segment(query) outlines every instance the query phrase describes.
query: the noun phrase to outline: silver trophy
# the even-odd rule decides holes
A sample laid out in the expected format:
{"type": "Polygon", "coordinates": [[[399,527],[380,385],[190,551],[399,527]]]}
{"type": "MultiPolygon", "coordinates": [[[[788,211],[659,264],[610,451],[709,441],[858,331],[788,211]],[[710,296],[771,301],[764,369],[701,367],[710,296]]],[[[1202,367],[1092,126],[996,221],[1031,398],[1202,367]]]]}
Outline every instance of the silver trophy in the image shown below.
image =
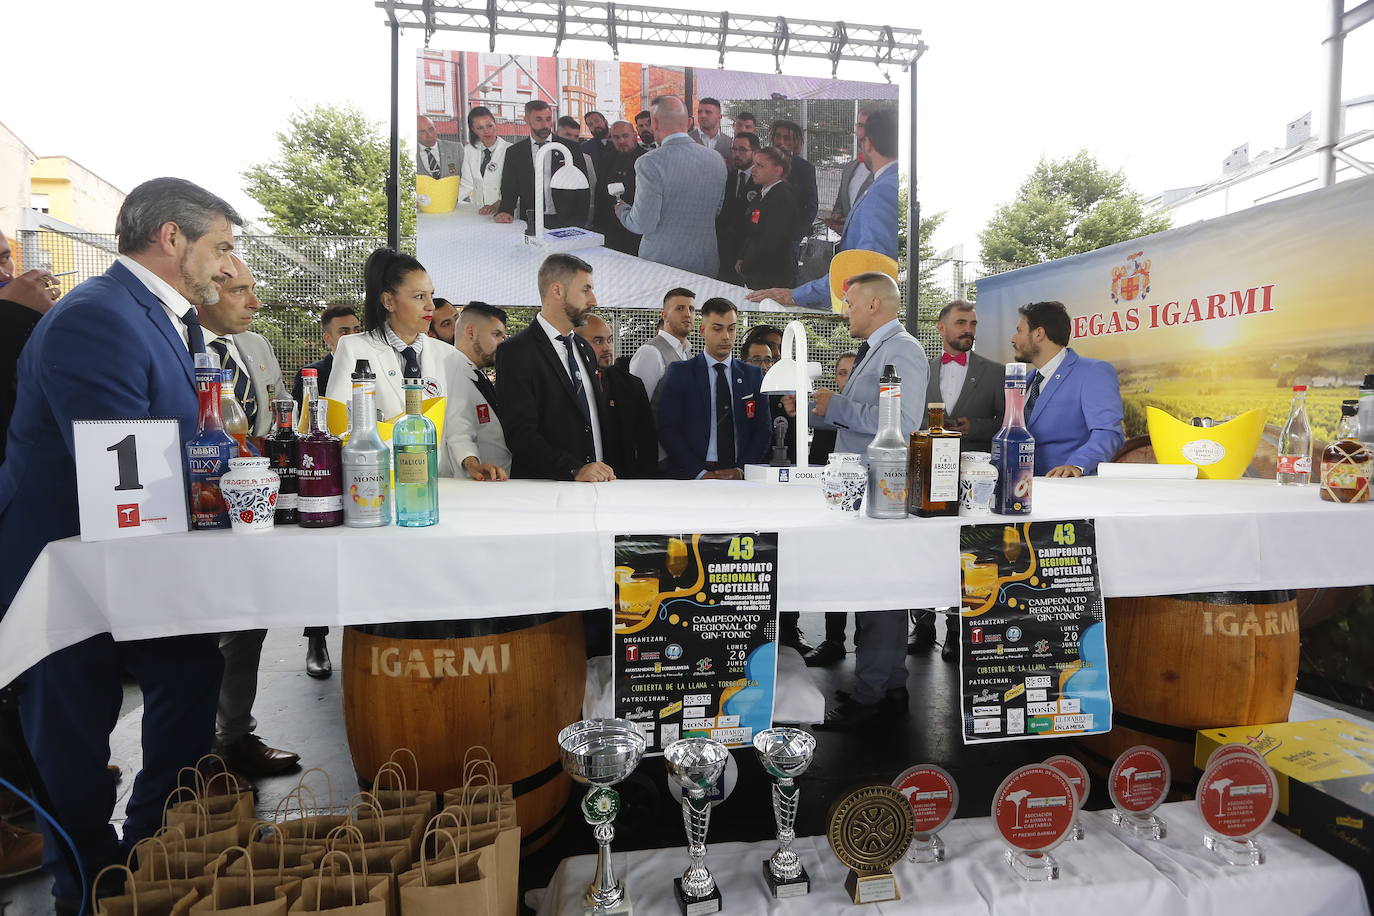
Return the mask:
{"type": "Polygon", "coordinates": [[[753,742],[760,764],[776,780],[771,791],[779,846],[770,858],[763,863],[764,876],[775,899],[809,894],[809,877],[792,845],[796,835],[794,827],[799,798],[799,789],[793,781],[805,772],[813,758],[816,742],[814,736],[797,728],[777,727],[758,732],[753,742]]]}
{"type": "Polygon", "coordinates": [[[632,722],[622,719],[607,718],[582,720],[566,727],[558,735],[562,764],[573,780],[591,787],[584,797],[581,806],[585,821],[594,827],[594,836],[598,846],[598,857],[595,875],[584,896],[586,912],[600,915],[632,913],[632,904],[623,884],[614,875],[610,855],[610,844],[614,834],[613,822],[620,808],[619,794],[611,787],[627,778],[635,769],[645,750],[645,740],[639,728],[632,722]]]}
{"type": "Polygon", "coordinates": [[[699,916],[721,910],[721,896],[713,877],[705,865],[706,847],[705,843],[710,817],[710,803],[706,795],[723,771],[729,756],[724,744],[707,738],[687,738],[675,742],[664,748],[664,758],[670,775],[684,791],[683,800],[684,821],[688,838],[690,865],[687,871],[674,881],[676,898],[683,916],[699,916]]]}

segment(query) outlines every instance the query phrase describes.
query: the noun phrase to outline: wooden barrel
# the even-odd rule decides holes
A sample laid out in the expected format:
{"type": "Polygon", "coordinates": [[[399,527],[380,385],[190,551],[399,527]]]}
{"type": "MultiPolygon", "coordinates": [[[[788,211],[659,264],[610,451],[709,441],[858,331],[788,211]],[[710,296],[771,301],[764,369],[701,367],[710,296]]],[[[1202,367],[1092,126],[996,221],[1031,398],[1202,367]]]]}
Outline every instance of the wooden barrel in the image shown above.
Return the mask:
{"type": "Polygon", "coordinates": [[[1294,693],[1299,661],[1299,621],[1293,591],[1212,593],[1107,600],[1106,623],[1111,688],[1114,708],[1112,732],[1079,740],[1095,770],[1102,772],[1124,750],[1136,744],[1154,745],[1168,757],[1176,790],[1189,794],[1196,781],[1193,769],[1196,730],[1287,721],[1294,693]]]}
{"type": "Polygon", "coordinates": [[[573,784],[562,769],[556,736],[561,728],[581,718],[586,666],[582,614],[572,613],[470,620],[346,627],[343,643],[342,685],[346,729],[350,751],[360,782],[367,785],[395,747],[409,747],[418,755],[420,787],[441,792],[461,785],[463,756],[473,744],[488,748],[502,782],[513,784],[524,853],[539,848],[554,835],[573,784]]]}

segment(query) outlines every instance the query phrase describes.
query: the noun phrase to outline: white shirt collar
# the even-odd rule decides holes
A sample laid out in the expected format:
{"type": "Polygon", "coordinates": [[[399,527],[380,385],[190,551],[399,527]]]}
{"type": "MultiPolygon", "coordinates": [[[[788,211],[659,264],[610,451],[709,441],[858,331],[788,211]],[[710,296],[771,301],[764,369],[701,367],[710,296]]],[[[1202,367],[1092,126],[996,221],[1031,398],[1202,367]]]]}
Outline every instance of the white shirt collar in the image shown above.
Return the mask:
{"type": "Polygon", "coordinates": [[[1067,347],[1060,349],[1058,354],[1037,371],[1046,380],[1052,379],[1062,364],[1068,351],[1067,347]]]}
{"type": "Polygon", "coordinates": [[[711,368],[715,365],[719,364],[724,365],[729,369],[733,357],[728,355],[722,359],[718,359],[703,350],[702,355],[706,358],[708,368],[711,368]]]}
{"type": "Polygon", "coordinates": [[[689,355],[689,349],[687,343],[680,340],[670,333],[663,329],[658,330],[659,336],[663,337],[671,346],[685,358],[689,355]]]}
{"type": "Polygon", "coordinates": [[[562,336],[559,331],[541,313],[536,316],[537,320],[551,341],[557,346],[561,346],[561,342],[557,339],[562,336]]]}
{"type": "Polygon", "coordinates": [[[766,197],[767,193],[774,187],[784,182],[780,179],[761,189],[761,197],[766,197]]]}
{"type": "Polygon", "coordinates": [[[144,284],[154,296],[179,317],[192,307],[185,298],[165,281],[143,265],[127,255],[122,254],[117,257],[117,261],[122,264],[144,284]]]}
{"type": "Polygon", "coordinates": [[[897,160],[894,159],[882,166],[873,175],[874,182],[883,174],[888,170],[897,164],[897,160]]]}

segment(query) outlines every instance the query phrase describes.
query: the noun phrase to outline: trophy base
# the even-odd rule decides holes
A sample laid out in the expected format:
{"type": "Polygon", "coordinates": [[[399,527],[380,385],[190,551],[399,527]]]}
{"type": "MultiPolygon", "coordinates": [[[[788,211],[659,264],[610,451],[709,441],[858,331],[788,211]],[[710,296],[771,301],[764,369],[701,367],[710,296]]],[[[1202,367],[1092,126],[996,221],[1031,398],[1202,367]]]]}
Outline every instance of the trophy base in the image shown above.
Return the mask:
{"type": "Polygon", "coordinates": [[[861,874],[851,870],[845,881],[845,888],[850,895],[852,902],[856,904],[874,903],[901,899],[895,875],[889,871],[866,874],[861,874]]]}
{"type": "Polygon", "coordinates": [[[611,906],[597,906],[587,905],[583,910],[583,916],[633,916],[633,904],[627,893],[615,904],[611,906]]]}
{"type": "Polygon", "coordinates": [[[1245,867],[1262,865],[1266,861],[1262,847],[1252,839],[1235,840],[1207,831],[1203,839],[1203,845],[1228,865],[1245,867]]]}
{"type": "Polygon", "coordinates": [[[1072,841],[1080,841],[1084,839],[1085,834],[1080,820],[1075,819],[1070,832],[1067,838],[1072,841]]]}
{"type": "Polygon", "coordinates": [[[946,854],[945,845],[937,834],[932,834],[926,840],[914,839],[909,849],[908,861],[917,864],[926,864],[937,863],[945,861],[946,854]]]}
{"type": "Polygon", "coordinates": [[[1135,815],[1114,809],[1111,815],[1111,821],[1113,825],[1133,836],[1140,839],[1155,840],[1163,840],[1167,835],[1167,828],[1164,822],[1153,814],[1142,816],[1135,815]]]}
{"type": "Polygon", "coordinates": [[[714,888],[709,896],[698,897],[685,895],[682,888],[682,878],[674,878],[674,895],[677,902],[681,916],[706,916],[720,911],[722,907],[722,901],[719,887],[714,888]]]}
{"type": "Polygon", "coordinates": [[[770,860],[765,859],[762,863],[764,876],[773,898],[782,899],[807,895],[809,891],[809,877],[804,867],[798,877],[788,880],[780,880],[773,875],[770,869],[770,860]]]}
{"type": "Polygon", "coordinates": [[[1054,857],[1047,853],[1034,854],[1007,850],[1004,855],[1006,860],[1018,877],[1026,881],[1043,881],[1056,880],[1060,877],[1058,864],[1054,857]]]}

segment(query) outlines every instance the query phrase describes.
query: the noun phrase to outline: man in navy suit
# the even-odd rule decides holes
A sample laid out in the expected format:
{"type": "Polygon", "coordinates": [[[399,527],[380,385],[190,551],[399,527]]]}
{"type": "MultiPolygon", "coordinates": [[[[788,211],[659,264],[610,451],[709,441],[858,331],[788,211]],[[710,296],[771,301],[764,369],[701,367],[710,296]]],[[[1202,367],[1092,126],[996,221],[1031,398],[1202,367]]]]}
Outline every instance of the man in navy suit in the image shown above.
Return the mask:
{"type": "Polygon", "coordinates": [[[1100,462],[1109,461],[1124,444],[1123,411],[1116,370],[1108,362],[1082,357],[1068,347],[1072,324],[1063,303],[1048,301],[1021,306],[1019,323],[1011,342],[1016,360],[1029,363],[1034,369],[1028,380],[1025,417],[1035,441],[1035,474],[1041,477],[1077,477],[1094,474],[1100,462]]]}
{"type": "Polygon", "coordinates": [[[768,400],[760,391],[763,375],[759,369],[732,356],[737,330],[737,311],[733,303],[721,298],[711,298],[702,306],[700,331],[704,342],[703,351],[692,359],[669,364],[660,388],[658,411],[659,438],[667,454],[668,467],[672,476],[684,479],[742,479],[745,463],[766,463],[769,445],[770,422],[768,400]]]}
{"type": "MultiPolygon", "coordinates": [[[[39,321],[20,360],[18,397],[0,477],[0,616],[6,611],[36,558],[48,543],[80,533],[72,420],[175,417],[184,440],[197,432],[198,401],[193,382],[192,352],[205,352],[196,307],[217,302],[217,284],[234,277],[232,225],[242,223],[232,206],[181,178],[158,178],[138,186],[125,199],[116,221],[119,257],[106,273],[79,285],[39,321]]],[[[109,736],[120,713],[123,673],[134,675],[143,691],[143,764],[127,806],[123,837],[125,848],[158,829],[162,805],[183,766],[193,766],[211,745],[222,662],[213,634],[115,643],[106,633],[55,652],[24,674],[21,713],[27,742],[55,809],[53,813],[74,843],[88,882],[103,866],[125,858],[110,822],[115,800],[115,777],[108,772],[109,736]]],[[[53,876],[57,912],[76,912],[86,891],[64,854],[65,843],[45,824],[44,868],[53,876]]],[[[176,596],[155,597],[168,615],[177,615],[176,596]]]]}

